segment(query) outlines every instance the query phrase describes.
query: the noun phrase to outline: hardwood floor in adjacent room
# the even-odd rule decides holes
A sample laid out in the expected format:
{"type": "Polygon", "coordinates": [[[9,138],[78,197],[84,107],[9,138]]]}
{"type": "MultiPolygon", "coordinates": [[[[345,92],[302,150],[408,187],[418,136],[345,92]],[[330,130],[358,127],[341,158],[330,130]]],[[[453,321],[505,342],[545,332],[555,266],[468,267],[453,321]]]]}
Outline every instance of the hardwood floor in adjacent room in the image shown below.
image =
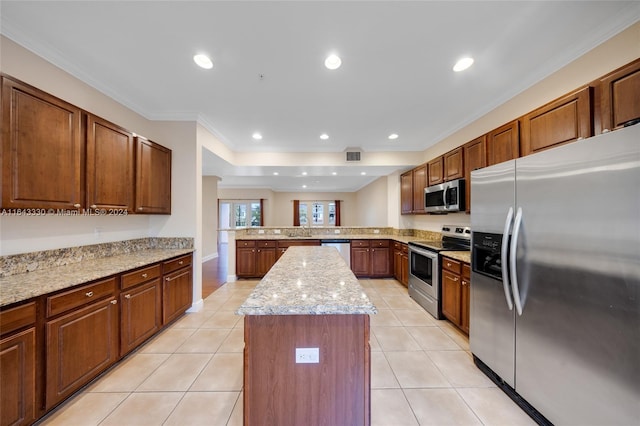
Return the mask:
{"type": "Polygon", "coordinates": [[[202,295],[203,299],[207,298],[212,293],[226,283],[228,268],[227,269],[228,253],[227,244],[220,244],[218,248],[218,257],[202,263],[202,295]]]}

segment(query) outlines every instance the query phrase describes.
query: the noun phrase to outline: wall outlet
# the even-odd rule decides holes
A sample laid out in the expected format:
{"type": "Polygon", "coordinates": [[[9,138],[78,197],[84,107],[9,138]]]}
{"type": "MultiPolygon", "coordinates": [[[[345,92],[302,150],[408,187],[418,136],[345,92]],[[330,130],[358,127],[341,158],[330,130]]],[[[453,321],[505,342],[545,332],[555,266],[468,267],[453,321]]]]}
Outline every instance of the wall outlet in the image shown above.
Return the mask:
{"type": "Polygon", "coordinates": [[[380,230],[378,229],[374,229],[373,233],[375,234],[379,234],[380,232],[380,230]]]}
{"type": "Polygon", "coordinates": [[[341,231],[336,229],[335,231],[334,229],[334,233],[336,234],[340,234],[341,231]]]}
{"type": "Polygon", "coordinates": [[[258,234],[264,234],[265,231],[263,229],[259,229],[261,230],[258,230],[258,234]]]}
{"type": "Polygon", "coordinates": [[[319,363],[319,348],[296,348],[295,363],[319,363]]]}
{"type": "Polygon", "coordinates": [[[279,229],[275,229],[274,232],[274,234],[280,234],[281,232],[281,230],[279,229]]]}

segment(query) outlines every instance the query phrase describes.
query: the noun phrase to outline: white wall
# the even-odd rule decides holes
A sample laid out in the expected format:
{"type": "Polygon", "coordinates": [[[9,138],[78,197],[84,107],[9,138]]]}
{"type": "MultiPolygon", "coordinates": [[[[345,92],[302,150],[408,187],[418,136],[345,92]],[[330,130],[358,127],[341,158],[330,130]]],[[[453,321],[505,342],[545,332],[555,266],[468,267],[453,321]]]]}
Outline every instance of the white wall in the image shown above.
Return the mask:
{"type": "Polygon", "coordinates": [[[218,256],[217,246],[218,240],[218,191],[217,187],[219,178],[215,176],[202,176],[202,253],[203,261],[209,260],[218,256]]]}
{"type": "Polygon", "coordinates": [[[388,188],[387,183],[388,179],[385,177],[381,177],[356,192],[356,199],[357,225],[366,226],[374,226],[384,227],[388,226],[389,220],[387,205],[388,205],[388,188]]]}
{"type": "Polygon", "coordinates": [[[218,198],[222,200],[258,200],[263,199],[263,216],[264,226],[280,226],[275,219],[274,214],[275,193],[269,189],[241,189],[219,188],[218,191],[218,198]]]}
{"type": "Polygon", "coordinates": [[[356,200],[356,193],[338,192],[275,192],[273,216],[274,221],[273,226],[293,226],[293,200],[308,201],[312,201],[319,200],[324,201],[341,200],[340,211],[341,209],[341,226],[358,226],[360,221],[358,208],[356,200]]]}

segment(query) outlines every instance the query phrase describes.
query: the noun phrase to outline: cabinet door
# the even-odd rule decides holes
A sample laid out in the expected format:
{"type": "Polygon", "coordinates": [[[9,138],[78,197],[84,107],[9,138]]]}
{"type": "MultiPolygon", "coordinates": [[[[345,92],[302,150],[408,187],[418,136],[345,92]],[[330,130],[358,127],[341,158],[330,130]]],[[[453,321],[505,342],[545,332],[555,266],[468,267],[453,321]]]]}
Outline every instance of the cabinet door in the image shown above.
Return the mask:
{"type": "Polygon", "coordinates": [[[591,88],[586,87],[576,92],[554,101],[522,117],[522,130],[521,134],[522,156],[527,155],[567,143],[575,141],[580,138],[586,138],[593,135],[592,127],[591,88]]]}
{"type": "Polygon", "coordinates": [[[86,194],[87,206],[93,208],[122,209],[133,213],[134,197],[134,153],[133,134],[101,118],[88,114],[87,118],[86,161],[86,194]]]}
{"type": "Polygon", "coordinates": [[[80,109],[74,106],[25,84],[15,81],[3,76],[2,85],[2,208],[30,208],[77,209],[83,206],[83,180],[81,175],[83,160],[83,142],[80,109]]]}
{"type": "Polygon", "coordinates": [[[254,277],[256,274],[256,249],[251,247],[246,248],[237,248],[236,253],[236,275],[239,277],[254,277]]]}
{"type": "Polygon", "coordinates": [[[601,125],[603,130],[614,130],[623,127],[625,123],[640,119],[640,59],[639,59],[615,71],[601,79],[601,125]]]}
{"type": "Polygon", "coordinates": [[[429,186],[442,183],[444,179],[443,161],[443,157],[441,156],[428,162],[428,179],[427,181],[429,186]]]}
{"type": "Polygon", "coordinates": [[[413,210],[413,185],[412,170],[401,175],[401,214],[411,214],[413,210]]]}
{"type": "Polygon", "coordinates": [[[394,249],[394,257],[393,255],[394,262],[393,267],[394,265],[394,277],[396,280],[401,282],[401,260],[402,254],[400,250],[398,249],[394,249]]]}
{"type": "Polygon", "coordinates": [[[258,248],[256,252],[256,275],[260,277],[264,276],[271,268],[275,264],[276,260],[276,248],[258,248]]]}
{"type": "Polygon", "coordinates": [[[392,275],[391,260],[391,252],[390,248],[386,247],[381,248],[377,247],[375,248],[370,248],[371,258],[370,264],[371,268],[370,275],[374,277],[388,277],[392,275]]]}
{"type": "Polygon", "coordinates": [[[368,276],[370,269],[370,252],[368,247],[351,247],[351,268],[353,272],[356,276],[368,276]]]}
{"type": "Polygon", "coordinates": [[[401,280],[400,280],[404,285],[408,287],[409,275],[409,261],[408,254],[403,252],[402,254],[401,273],[401,280]]]}
{"type": "Polygon", "coordinates": [[[149,282],[122,292],[120,297],[121,303],[121,324],[120,335],[121,339],[120,354],[122,356],[138,346],[145,340],[157,332],[162,327],[162,307],[161,280],[158,278],[149,282]]]}
{"type": "Polygon", "coordinates": [[[425,164],[418,167],[413,170],[413,213],[424,213],[425,206],[424,195],[424,190],[427,185],[427,165],[425,164]]]}
{"type": "Polygon", "coordinates": [[[163,324],[166,324],[182,315],[192,304],[192,270],[190,268],[176,271],[164,277],[163,286],[163,324]]]}
{"type": "Polygon", "coordinates": [[[35,327],[29,329],[0,341],[0,396],[0,425],[29,425],[35,420],[35,390],[36,384],[35,363],[35,327]]]}
{"type": "Polygon", "coordinates": [[[478,169],[486,167],[487,164],[486,159],[486,136],[483,136],[472,141],[464,145],[463,149],[464,155],[464,171],[465,169],[464,177],[466,181],[465,190],[465,204],[467,213],[471,211],[471,172],[478,169]]]}
{"type": "Polygon", "coordinates": [[[487,136],[487,144],[488,164],[489,166],[513,159],[518,158],[520,154],[519,149],[519,120],[514,121],[492,131],[487,136]]]}
{"type": "Polygon", "coordinates": [[[470,280],[465,278],[461,278],[461,288],[460,323],[460,327],[465,333],[469,334],[470,314],[470,280]]]}
{"type": "Polygon", "coordinates": [[[103,371],[118,359],[118,316],[117,299],[107,299],[69,313],[57,319],[49,321],[45,324],[46,344],[46,408],[48,409],[64,399],[103,371]]]}
{"type": "Polygon", "coordinates": [[[463,156],[463,151],[462,147],[459,147],[447,153],[443,156],[444,166],[444,181],[448,181],[456,179],[464,178],[464,170],[463,165],[464,161],[463,156]]]}
{"type": "Polygon", "coordinates": [[[137,136],[136,141],[136,196],[135,209],[136,213],[146,213],[171,214],[171,150],[160,145],[137,136]]]}
{"type": "Polygon", "coordinates": [[[443,269],[442,274],[442,309],[443,315],[456,325],[460,325],[460,306],[461,300],[460,277],[457,275],[443,269]]]}

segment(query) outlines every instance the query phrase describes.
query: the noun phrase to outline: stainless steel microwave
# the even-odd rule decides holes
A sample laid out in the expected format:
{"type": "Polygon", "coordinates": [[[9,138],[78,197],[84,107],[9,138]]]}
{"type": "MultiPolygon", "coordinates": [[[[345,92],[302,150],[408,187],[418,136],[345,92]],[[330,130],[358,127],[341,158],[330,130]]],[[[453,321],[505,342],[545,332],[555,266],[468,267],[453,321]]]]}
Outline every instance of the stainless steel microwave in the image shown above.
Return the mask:
{"type": "Polygon", "coordinates": [[[429,213],[443,213],[465,211],[465,183],[464,179],[459,179],[425,188],[425,211],[429,213]]]}

